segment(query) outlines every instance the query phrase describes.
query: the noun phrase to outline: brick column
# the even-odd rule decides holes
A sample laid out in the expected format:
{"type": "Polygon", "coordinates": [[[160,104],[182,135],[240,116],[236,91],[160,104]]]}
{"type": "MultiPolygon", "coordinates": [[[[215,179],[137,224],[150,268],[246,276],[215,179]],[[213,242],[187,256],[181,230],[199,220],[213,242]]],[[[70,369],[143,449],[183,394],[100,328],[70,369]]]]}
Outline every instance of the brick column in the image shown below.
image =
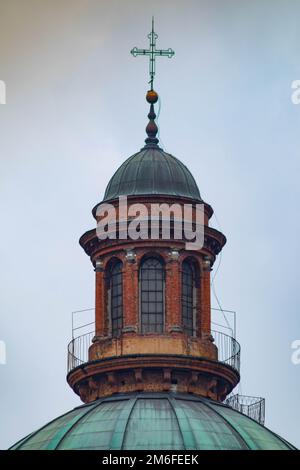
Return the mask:
{"type": "Polygon", "coordinates": [[[125,260],[123,267],[123,333],[138,331],[139,327],[139,299],[138,272],[138,265],[136,262],[132,263],[125,260]]]}
{"type": "Polygon", "coordinates": [[[105,336],[107,333],[107,326],[108,324],[106,316],[107,316],[106,307],[106,296],[104,272],[100,271],[101,272],[96,272],[95,281],[95,320],[96,336],[105,336]]]}
{"type": "Polygon", "coordinates": [[[175,332],[182,331],[181,310],[181,274],[178,260],[170,260],[166,265],[166,271],[165,294],[165,313],[166,317],[165,320],[166,332],[175,332]]]}
{"type": "Polygon", "coordinates": [[[201,284],[200,291],[200,308],[198,311],[200,318],[198,318],[198,324],[200,329],[199,336],[204,336],[210,335],[211,325],[211,310],[210,287],[210,271],[206,270],[202,270],[200,282],[201,284]]]}

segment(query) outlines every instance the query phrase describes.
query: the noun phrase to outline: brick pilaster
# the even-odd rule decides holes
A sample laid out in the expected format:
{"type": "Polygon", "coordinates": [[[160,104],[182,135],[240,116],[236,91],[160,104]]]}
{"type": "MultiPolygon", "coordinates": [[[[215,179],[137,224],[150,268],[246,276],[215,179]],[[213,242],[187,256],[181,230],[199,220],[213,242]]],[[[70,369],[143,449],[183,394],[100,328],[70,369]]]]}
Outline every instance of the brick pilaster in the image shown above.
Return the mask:
{"type": "Polygon", "coordinates": [[[123,331],[124,333],[138,330],[139,320],[139,306],[138,302],[139,297],[138,274],[138,264],[125,261],[123,269],[123,331]]]}
{"type": "Polygon", "coordinates": [[[200,293],[201,299],[201,307],[199,311],[200,317],[198,324],[200,328],[200,334],[205,335],[210,334],[211,310],[210,287],[210,271],[203,271],[200,279],[201,285],[200,293]]]}
{"type": "Polygon", "coordinates": [[[181,275],[179,266],[179,262],[176,260],[171,260],[166,265],[166,271],[165,294],[165,300],[166,306],[165,310],[166,314],[166,318],[165,323],[166,327],[166,331],[181,331],[181,275]]]}
{"type": "Polygon", "coordinates": [[[96,272],[95,281],[96,286],[95,287],[95,320],[96,336],[104,336],[107,332],[106,306],[106,298],[105,291],[106,293],[105,284],[105,275],[102,271],[100,272],[96,272]]]}

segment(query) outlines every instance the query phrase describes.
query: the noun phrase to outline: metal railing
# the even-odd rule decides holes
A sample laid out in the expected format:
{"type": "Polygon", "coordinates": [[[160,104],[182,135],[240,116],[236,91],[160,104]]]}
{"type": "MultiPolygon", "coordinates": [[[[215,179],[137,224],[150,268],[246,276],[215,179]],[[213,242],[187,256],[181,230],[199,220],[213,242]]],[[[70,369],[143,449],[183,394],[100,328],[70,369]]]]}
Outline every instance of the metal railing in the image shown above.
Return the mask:
{"type": "MultiPolygon", "coordinates": [[[[240,345],[235,339],[228,335],[218,331],[210,331],[214,339],[214,343],[218,349],[218,361],[228,365],[239,372],[240,370],[240,345]]],[[[88,352],[90,346],[95,335],[95,331],[92,331],[72,339],[68,346],[68,372],[81,365],[89,361],[88,352]]]]}
{"type": "Polygon", "coordinates": [[[224,402],[226,404],[232,408],[250,417],[259,423],[264,425],[265,419],[265,399],[261,397],[255,397],[236,394],[227,398],[224,402]]]}
{"type": "Polygon", "coordinates": [[[95,336],[95,331],[92,331],[72,339],[68,346],[68,352],[67,371],[69,372],[79,366],[89,361],[88,353],[89,351],[89,347],[91,346],[93,337],[95,336]]]}
{"type": "Polygon", "coordinates": [[[211,333],[214,339],[214,343],[218,349],[218,361],[226,364],[230,366],[234,369],[240,372],[240,354],[241,356],[240,344],[232,337],[220,331],[212,330],[211,333]]]}

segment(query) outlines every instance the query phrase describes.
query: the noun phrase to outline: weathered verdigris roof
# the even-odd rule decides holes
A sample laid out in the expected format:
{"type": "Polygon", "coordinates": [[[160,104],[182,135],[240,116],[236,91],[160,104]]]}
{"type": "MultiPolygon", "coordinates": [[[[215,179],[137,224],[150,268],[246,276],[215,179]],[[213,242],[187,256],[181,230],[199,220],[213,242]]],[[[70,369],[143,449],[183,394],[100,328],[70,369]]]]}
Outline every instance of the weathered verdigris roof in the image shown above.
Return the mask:
{"type": "Polygon", "coordinates": [[[11,448],[24,450],[29,449],[76,449],[113,450],[121,449],[164,450],[189,449],[198,450],[271,449],[286,450],[294,448],[291,444],[250,418],[218,402],[196,396],[172,393],[141,393],[114,395],[77,408],[54,420],[16,444],[11,448]]]}

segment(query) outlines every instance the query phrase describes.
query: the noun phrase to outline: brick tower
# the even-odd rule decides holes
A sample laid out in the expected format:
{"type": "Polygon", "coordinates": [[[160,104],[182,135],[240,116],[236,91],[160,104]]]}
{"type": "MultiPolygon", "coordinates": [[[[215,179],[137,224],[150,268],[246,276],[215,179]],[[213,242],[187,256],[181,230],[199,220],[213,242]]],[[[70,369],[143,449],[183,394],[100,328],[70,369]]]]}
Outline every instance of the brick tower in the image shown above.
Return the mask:
{"type": "Polygon", "coordinates": [[[144,147],[124,162],[109,182],[102,202],[92,210],[97,223],[102,219],[98,209],[101,205],[110,203],[118,214],[115,238],[99,239],[96,228],[85,233],[80,240],[80,244],[89,256],[94,267],[96,280],[95,329],[88,351],[88,359],[82,366],[78,360],[85,338],[79,338],[71,343],[70,370],[67,379],[69,384],[84,402],[91,402],[98,398],[118,393],[174,391],[184,393],[190,393],[223,401],[239,381],[239,345],[234,339],[221,333],[211,332],[210,273],[217,255],[226,243],[225,235],[208,225],[214,209],[202,200],[196,183],[190,172],[178,159],[159,148],[154,107],[159,95],[151,89],[145,97],[150,105],[149,122],[146,128],[147,136],[144,147]],[[120,206],[120,198],[126,196],[128,208],[137,203],[150,210],[153,205],[164,204],[171,209],[171,228],[168,238],[162,238],[162,217],[157,217],[158,238],[152,239],[149,230],[136,239],[122,238],[122,234],[132,221],[131,211],[120,206]],[[204,215],[204,242],[201,249],[187,249],[186,238],[177,239],[175,226],[179,213],[184,214],[184,207],[187,203],[192,209],[192,220],[195,225],[197,207],[202,204],[204,215]]]}

